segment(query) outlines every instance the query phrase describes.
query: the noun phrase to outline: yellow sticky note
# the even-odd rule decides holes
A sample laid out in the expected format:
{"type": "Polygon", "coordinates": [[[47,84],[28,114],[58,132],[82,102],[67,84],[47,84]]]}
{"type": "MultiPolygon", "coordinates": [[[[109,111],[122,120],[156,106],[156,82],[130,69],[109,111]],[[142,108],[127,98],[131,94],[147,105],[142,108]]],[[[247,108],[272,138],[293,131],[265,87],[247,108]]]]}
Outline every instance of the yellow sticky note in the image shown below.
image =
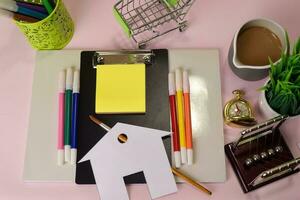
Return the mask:
{"type": "Polygon", "coordinates": [[[118,65],[97,65],[96,89],[96,93],[95,112],[99,114],[130,113],[144,113],[146,110],[146,91],[145,64],[122,64],[118,65]]]}

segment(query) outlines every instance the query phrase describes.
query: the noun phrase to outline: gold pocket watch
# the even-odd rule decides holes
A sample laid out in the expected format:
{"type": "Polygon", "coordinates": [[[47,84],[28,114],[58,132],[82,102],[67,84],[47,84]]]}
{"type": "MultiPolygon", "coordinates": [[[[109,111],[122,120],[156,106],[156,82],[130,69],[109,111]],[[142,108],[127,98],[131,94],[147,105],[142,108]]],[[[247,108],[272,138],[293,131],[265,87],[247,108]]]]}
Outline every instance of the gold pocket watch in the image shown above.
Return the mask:
{"type": "Polygon", "coordinates": [[[224,115],[225,123],[232,126],[252,126],[256,124],[257,123],[254,117],[252,108],[249,102],[242,98],[243,94],[245,93],[241,90],[234,90],[233,93],[235,96],[233,99],[226,103],[225,107],[224,108],[224,115]]]}

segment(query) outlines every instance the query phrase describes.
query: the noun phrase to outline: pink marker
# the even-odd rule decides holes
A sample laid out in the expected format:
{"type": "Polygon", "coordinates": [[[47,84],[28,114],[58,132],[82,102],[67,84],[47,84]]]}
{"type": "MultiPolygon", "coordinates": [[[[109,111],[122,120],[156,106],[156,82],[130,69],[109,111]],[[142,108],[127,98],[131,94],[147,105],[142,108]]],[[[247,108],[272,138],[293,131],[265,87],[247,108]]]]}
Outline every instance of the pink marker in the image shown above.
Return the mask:
{"type": "Polygon", "coordinates": [[[66,81],[66,77],[65,70],[62,70],[59,74],[59,82],[58,101],[58,126],[57,145],[57,164],[59,165],[63,165],[64,163],[64,103],[65,93],[66,81]]]}

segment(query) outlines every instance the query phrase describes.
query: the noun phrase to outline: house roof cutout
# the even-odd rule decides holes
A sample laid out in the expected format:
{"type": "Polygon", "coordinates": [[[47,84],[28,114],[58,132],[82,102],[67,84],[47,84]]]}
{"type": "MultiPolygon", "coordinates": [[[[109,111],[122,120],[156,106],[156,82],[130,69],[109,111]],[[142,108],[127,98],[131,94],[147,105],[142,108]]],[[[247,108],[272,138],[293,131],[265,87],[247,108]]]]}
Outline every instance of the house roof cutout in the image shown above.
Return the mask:
{"type": "Polygon", "coordinates": [[[119,145],[119,143],[118,138],[120,134],[125,134],[127,137],[127,142],[125,143],[131,144],[135,142],[138,143],[146,143],[146,147],[153,139],[159,140],[163,137],[168,136],[172,133],[165,131],[164,131],[148,128],[137,126],[121,123],[117,123],[111,130],[107,132],[107,134],[102,137],[92,148],[79,162],[83,162],[91,159],[96,154],[102,154],[99,152],[105,152],[109,149],[107,149],[107,144],[110,143],[115,145],[119,145]]]}

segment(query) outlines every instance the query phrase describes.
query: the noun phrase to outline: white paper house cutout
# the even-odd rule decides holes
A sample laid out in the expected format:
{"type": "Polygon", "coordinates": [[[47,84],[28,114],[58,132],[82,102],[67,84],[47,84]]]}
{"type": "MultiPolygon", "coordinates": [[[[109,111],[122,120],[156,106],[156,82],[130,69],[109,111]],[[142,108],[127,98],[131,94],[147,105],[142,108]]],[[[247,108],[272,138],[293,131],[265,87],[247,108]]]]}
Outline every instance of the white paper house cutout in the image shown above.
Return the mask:
{"type": "Polygon", "coordinates": [[[98,190],[100,194],[101,200],[129,200],[129,199],[123,177],[132,174],[143,171],[151,197],[154,199],[177,191],[176,183],[173,175],[171,169],[164,146],[161,138],[171,134],[168,132],[120,123],[118,123],[78,162],[90,160],[97,186],[98,190]],[[125,143],[121,143],[118,139],[119,134],[125,134],[128,138],[125,143]]]}

